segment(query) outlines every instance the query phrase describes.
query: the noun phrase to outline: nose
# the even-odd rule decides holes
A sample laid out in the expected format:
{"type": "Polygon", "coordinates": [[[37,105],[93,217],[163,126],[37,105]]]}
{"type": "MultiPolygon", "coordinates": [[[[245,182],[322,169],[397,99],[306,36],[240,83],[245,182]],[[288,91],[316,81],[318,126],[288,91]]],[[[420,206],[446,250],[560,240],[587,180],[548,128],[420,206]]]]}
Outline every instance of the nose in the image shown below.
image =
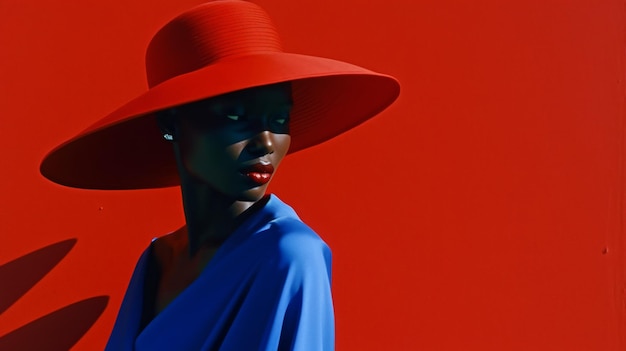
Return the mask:
{"type": "Polygon", "coordinates": [[[265,131],[261,131],[252,137],[248,145],[248,148],[251,154],[255,156],[261,156],[274,153],[274,137],[273,133],[267,130],[263,130],[265,131]]]}

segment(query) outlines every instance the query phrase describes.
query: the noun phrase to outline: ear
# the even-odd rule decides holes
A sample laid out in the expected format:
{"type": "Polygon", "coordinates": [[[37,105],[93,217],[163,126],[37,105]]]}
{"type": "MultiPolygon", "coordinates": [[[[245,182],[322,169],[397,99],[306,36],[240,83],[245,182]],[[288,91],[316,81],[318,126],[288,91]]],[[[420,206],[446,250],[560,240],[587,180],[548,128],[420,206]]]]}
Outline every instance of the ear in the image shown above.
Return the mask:
{"type": "Polygon", "coordinates": [[[172,109],[163,110],[156,113],[156,119],[160,130],[162,134],[164,139],[168,141],[173,142],[177,140],[176,135],[176,125],[175,120],[176,114],[176,110],[172,108],[172,109]]]}

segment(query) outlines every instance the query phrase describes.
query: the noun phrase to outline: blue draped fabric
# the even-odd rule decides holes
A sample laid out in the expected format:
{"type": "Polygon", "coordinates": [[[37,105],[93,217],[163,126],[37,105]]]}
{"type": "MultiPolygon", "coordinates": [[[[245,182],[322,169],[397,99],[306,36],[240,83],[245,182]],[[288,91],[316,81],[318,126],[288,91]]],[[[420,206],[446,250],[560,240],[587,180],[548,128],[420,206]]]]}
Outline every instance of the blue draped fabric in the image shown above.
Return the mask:
{"type": "Polygon", "coordinates": [[[266,205],[243,222],[222,245],[197,279],[180,294],[140,332],[140,326],[143,302],[143,284],[150,250],[143,253],[135,269],[107,346],[106,351],[209,351],[288,350],[307,351],[334,350],[334,318],[330,285],[331,254],[328,247],[315,232],[302,222],[291,208],[272,194],[266,205]]]}

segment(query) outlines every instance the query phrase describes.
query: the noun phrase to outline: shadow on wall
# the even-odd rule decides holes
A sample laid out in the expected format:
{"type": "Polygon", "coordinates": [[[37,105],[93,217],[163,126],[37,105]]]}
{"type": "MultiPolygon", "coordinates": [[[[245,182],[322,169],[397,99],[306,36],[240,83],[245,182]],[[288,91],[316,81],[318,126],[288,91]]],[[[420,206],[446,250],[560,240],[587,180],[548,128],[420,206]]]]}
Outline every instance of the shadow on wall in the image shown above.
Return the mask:
{"type": "MultiPolygon", "coordinates": [[[[67,351],[87,332],[107,307],[109,296],[96,296],[71,304],[33,321],[0,337],[0,350],[34,350],[67,351]]],[[[2,287],[0,291],[0,314],[4,312],[21,297],[23,296],[60,262],[69,252],[78,240],[69,239],[42,248],[0,266],[0,280],[2,287]]]]}

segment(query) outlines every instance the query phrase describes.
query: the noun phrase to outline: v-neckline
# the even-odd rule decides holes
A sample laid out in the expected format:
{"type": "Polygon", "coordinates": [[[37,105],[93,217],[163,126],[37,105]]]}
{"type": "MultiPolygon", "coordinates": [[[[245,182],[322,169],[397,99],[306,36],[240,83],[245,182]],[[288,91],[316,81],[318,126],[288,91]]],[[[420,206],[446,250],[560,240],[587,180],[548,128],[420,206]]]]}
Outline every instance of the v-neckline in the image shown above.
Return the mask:
{"type": "MultiPolygon", "coordinates": [[[[203,268],[196,278],[192,281],[183,289],[163,308],[157,314],[156,309],[157,288],[158,290],[162,272],[159,266],[158,260],[154,253],[154,247],[160,238],[153,239],[149,248],[148,256],[144,268],[144,280],[142,286],[142,302],[140,321],[138,332],[138,337],[158,320],[180,300],[194,288],[212,268],[226,253],[230,251],[247,238],[247,234],[255,232],[251,229],[260,222],[264,218],[259,216],[263,209],[271,206],[276,199],[274,195],[268,195],[260,206],[251,207],[252,211],[245,211],[248,213],[235,228],[225,241],[221,244],[207,264],[203,268]],[[147,288],[151,289],[151,293],[146,292],[147,288]],[[148,306],[151,310],[146,310],[148,306]]],[[[163,238],[175,234],[178,230],[162,237],[163,238]]]]}

